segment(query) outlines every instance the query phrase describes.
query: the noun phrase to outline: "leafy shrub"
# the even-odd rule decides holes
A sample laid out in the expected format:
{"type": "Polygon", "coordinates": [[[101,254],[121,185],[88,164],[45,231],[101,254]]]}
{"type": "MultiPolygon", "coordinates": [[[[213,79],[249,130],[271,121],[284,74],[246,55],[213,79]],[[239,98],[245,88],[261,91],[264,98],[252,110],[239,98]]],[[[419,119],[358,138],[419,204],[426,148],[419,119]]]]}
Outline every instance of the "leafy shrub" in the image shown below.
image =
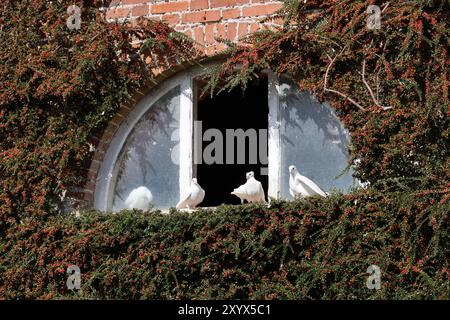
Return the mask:
{"type": "Polygon", "coordinates": [[[325,199],[311,198],[306,201],[288,202],[274,202],[269,209],[259,205],[221,206],[215,211],[200,210],[193,213],[182,213],[174,211],[169,215],[158,212],[123,211],[117,214],[104,214],[93,211],[81,213],[81,217],[67,216],[51,217],[43,224],[29,219],[9,230],[7,236],[0,243],[0,298],[96,298],[159,299],[414,299],[449,299],[448,200],[440,192],[431,191],[386,194],[372,191],[362,191],[349,195],[333,195],[325,199]],[[72,292],[66,288],[66,268],[73,263],[81,268],[81,291],[72,292]],[[381,290],[369,290],[366,286],[368,265],[379,265],[381,273],[381,290]]]}

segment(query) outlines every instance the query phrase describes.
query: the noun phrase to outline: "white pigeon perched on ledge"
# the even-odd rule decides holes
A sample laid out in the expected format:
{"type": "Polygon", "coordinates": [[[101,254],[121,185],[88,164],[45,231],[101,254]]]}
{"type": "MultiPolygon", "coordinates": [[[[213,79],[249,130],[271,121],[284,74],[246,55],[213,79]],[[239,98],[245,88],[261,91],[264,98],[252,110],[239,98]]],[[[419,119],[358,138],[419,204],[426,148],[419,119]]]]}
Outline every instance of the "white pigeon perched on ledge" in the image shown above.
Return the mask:
{"type": "Polygon", "coordinates": [[[304,197],[319,195],[325,198],[327,195],[320,187],[307,177],[300,175],[297,169],[293,164],[289,168],[289,175],[290,173],[289,182],[289,191],[291,195],[295,198],[299,196],[304,197]]]}
{"type": "Polygon", "coordinates": [[[193,178],[192,181],[190,188],[187,195],[182,198],[175,208],[180,209],[186,208],[190,209],[194,208],[204,200],[205,195],[205,191],[198,183],[196,178],[193,178]]]}
{"type": "Polygon", "coordinates": [[[147,210],[149,207],[153,199],[152,194],[150,190],[144,186],[140,186],[140,187],[133,189],[128,196],[125,201],[125,204],[128,209],[134,209],[147,210]]]}
{"type": "Polygon", "coordinates": [[[247,182],[235,189],[231,194],[235,195],[241,199],[241,204],[243,204],[245,199],[249,202],[265,202],[265,196],[263,188],[261,182],[260,182],[254,178],[254,173],[255,172],[251,171],[246,174],[247,182]]]}

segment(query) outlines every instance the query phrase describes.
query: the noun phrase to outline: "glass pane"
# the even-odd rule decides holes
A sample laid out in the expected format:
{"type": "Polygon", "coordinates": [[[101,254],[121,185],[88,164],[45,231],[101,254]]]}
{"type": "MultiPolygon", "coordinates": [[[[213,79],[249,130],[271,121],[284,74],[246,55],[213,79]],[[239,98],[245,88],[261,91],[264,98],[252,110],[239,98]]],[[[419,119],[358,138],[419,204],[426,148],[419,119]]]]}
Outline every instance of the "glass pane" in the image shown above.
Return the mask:
{"type": "Polygon", "coordinates": [[[180,88],[176,86],[151,107],[137,123],[128,137],[121,151],[116,164],[116,182],[112,202],[112,210],[117,211],[125,208],[125,201],[132,190],[143,185],[151,191],[153,198],[153,204],[158,208],[164,209],[176,205],[179,199],[179,169],[178,160],[180,92],[180,88]]]}
{"type": "Polygon", "coordinates": [[[338,177],[347,168],[349,156],[348,151],[348,146],[350,139],[349,134],[337,117],[333,109],[326,103],[320,103],[308,92],[301,92],[297,85],[286,79],[280,79],[281,93],[280,97],[281,137],[281,198],[291,199],[292,197],[289,193],[289,175],[288,168],[291,164],[296,166],[300,174],[309,178],[328,193],[333,189],[339,189],[344,192],[349,190],[354,182],[351,169],[343,176],[338,177]]]}

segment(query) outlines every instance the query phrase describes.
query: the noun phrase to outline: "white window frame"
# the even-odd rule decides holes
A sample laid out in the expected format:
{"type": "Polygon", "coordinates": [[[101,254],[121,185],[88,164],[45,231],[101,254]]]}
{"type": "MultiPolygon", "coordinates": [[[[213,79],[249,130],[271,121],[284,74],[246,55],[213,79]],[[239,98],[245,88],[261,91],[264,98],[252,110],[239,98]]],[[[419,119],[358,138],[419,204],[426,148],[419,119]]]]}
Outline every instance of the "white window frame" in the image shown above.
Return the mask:
{"type": "Polygon", "coordinates": [[[269,109],[268,122],[268,196],[279,200],[281,191],[281,145],[280,130],[281,126],[280,111],[280,89],[279,80],[273,72],[267,69],[266,73],[268,77],[268,105],[269,109]]]}
{"type": "MultiPolygon", "coordinates": [[[[147,111],[170,90],[180,85],[180,87],[179,152],[179,175],[180,197],[188,191],[193,176],[194,168],[193,156],[194,112],[196,105],[194,90],[195,83],[194,79],[205,73],[205,67],[196,66],[164,81],[138,102],[122,123],[109,145],[98,173],[94,197],[94,208],[104,211],[111,211],[113,193],[114,195],[116,162],[126,140],[134,127],[147,111]]],[[[281,154],[280,131],[281,126],[279,104],[280,89],[278,77],[271,71],[267,69],[268,83],[268,105],[269,109],[268,122],[268,197],[280,199],[281,165],[281,154]]]]}

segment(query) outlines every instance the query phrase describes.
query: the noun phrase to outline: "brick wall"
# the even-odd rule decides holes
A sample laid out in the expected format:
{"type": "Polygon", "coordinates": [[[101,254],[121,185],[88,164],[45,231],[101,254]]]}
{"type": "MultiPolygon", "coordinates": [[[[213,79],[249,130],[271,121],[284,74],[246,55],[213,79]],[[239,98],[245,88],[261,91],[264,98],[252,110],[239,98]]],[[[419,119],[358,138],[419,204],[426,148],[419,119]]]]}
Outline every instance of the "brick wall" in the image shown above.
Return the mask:
{"type": "Polygon", "coordinates": [[[165,21],[176,30],[184,33],[193,38],[201,49],[208,55],[212,55],[224,49],[223,43],[218,43],[215,38],[224,38],[235,42],[247,34],[262,28],[269,28],[280,23],[280,19],[268,19],[264,23],[260,21],[281,8],[281,1],[269,0],[157,0],[146,1],[142,0],[117,0],[112,2],[107,13],[107,19],[135,19],[139,17],[143,17],[165,21]]]}
{"type": "MultiPolygon", "coordinates": [[[[244,36],[262,28],[270,28],[280,23],[280,19],[265,19],[281,7],[281,1],[267,0],[148,0],[113,0],[106,12],[107,20],[134,20],[140,17],[165,21],[175,29],[184,33],[193,38],[206,55],[212,56],[225,48],[223,43],[216,41],[216,38],[223,38],[236,42],[244,36]]],[[[98,172],[107,149],[122,122],[138,101],[151,91],[155,83],[149,83],[124,104],[109,123],[103,133],[98,137],[92,137],[92,143],[95,147],[93,158],[86,173],[87,183],[81,188],[75,188],[67,200],[67,208],[92,207],[96,183],[100,178],[98,172]]],[[[183,69],[188,68],[190,64],[185,64],[169,70],[159,70],[157,80],[160,82],[183,69]]]]}

